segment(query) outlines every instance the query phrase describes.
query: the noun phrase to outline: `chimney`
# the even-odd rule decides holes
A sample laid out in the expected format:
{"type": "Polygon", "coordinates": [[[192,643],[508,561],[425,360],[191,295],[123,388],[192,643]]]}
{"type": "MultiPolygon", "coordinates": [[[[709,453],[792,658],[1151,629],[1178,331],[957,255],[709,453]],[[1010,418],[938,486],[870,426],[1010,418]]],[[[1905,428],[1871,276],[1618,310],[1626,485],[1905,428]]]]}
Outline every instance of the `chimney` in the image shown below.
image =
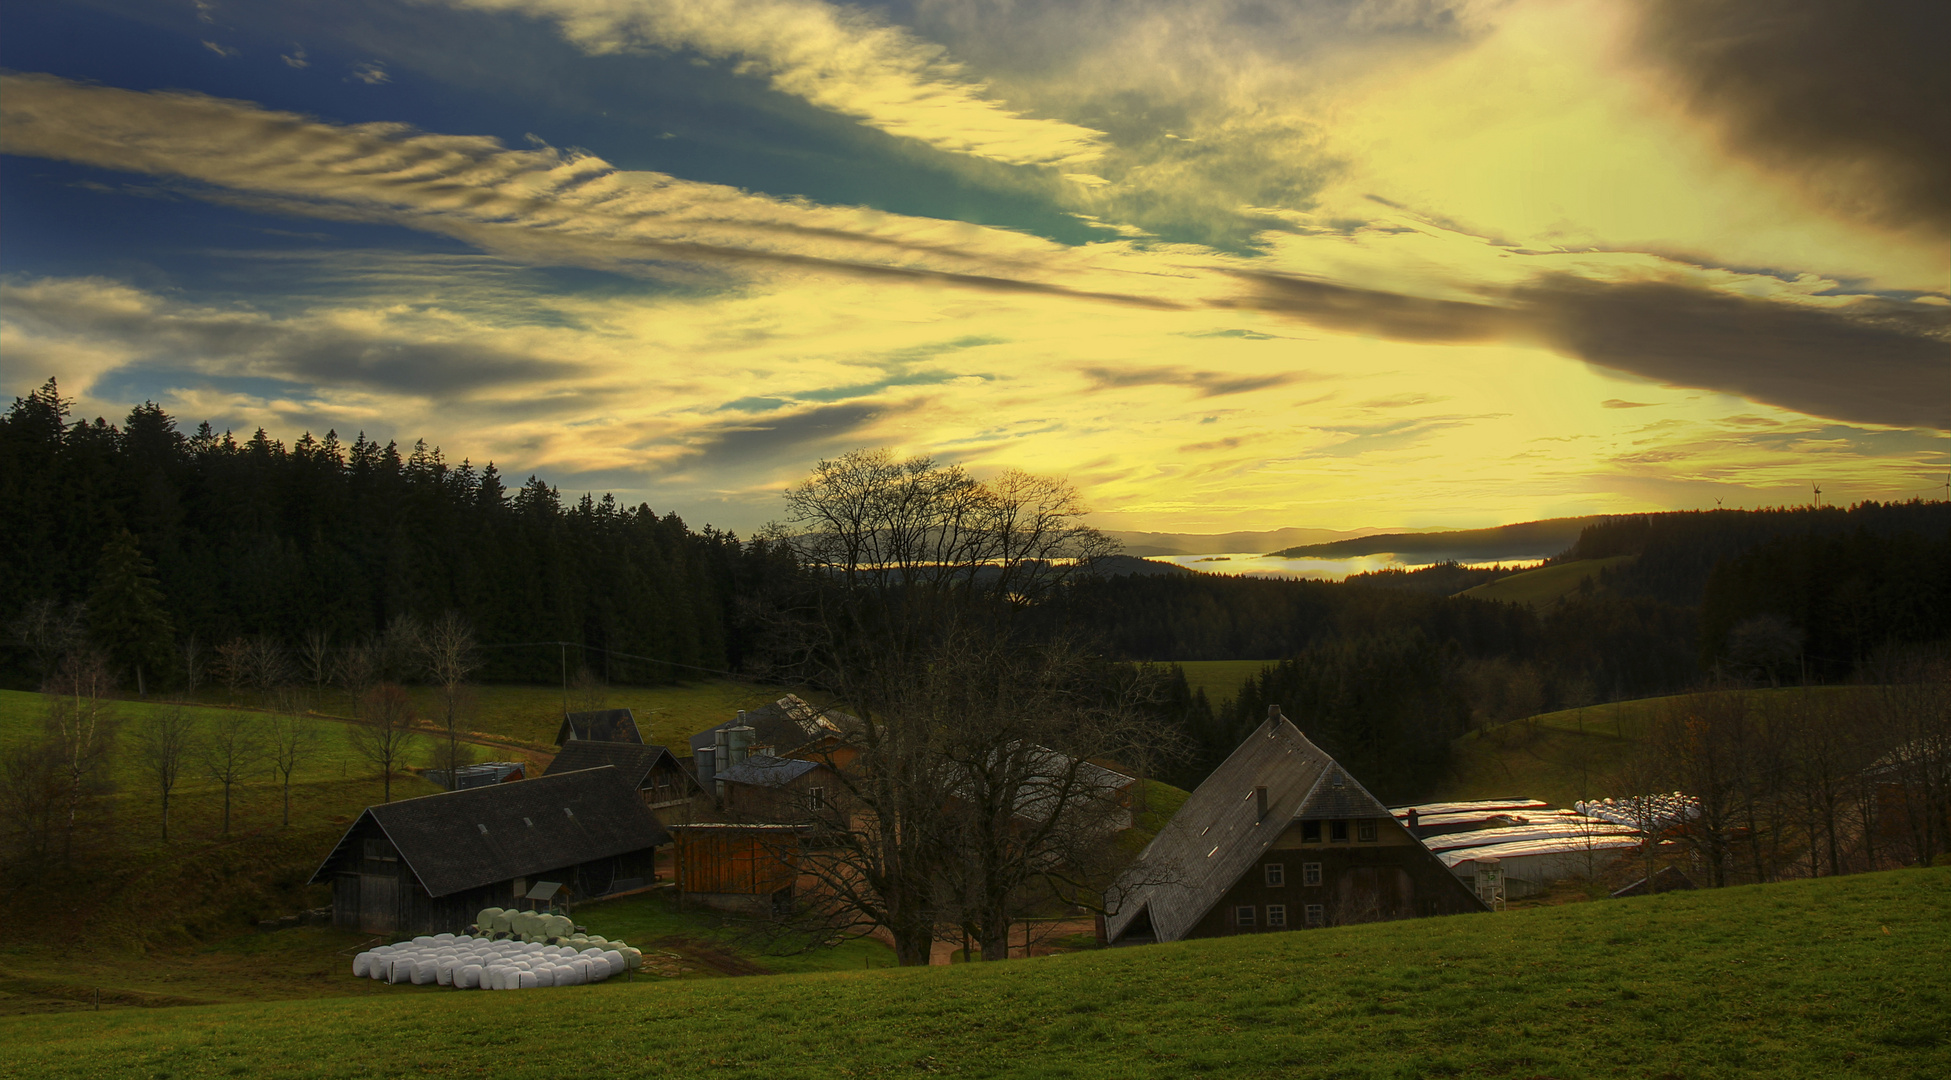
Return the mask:
{"type": "Polygon", "coordinates": [[[1273,722],[1282,719],[1282,711],[1280,705],[1277,704],[1268,706],[1268,721],[1273,722]]]}
{"type": "Polygon", "coordinates": [[[1414,806],[1407,810],[1406,821],[1407,828],[1412,836],[1421,837],[1418,831],[1419,819],[1419,812],[1414,806]]]}
{"type": "Polygon", "coordinates": [[[1256,820],[1265,820],[1269,809],[1267,788],[1263,786],[1255,786],[1254,791],[1256,810],[1256,820]]]}

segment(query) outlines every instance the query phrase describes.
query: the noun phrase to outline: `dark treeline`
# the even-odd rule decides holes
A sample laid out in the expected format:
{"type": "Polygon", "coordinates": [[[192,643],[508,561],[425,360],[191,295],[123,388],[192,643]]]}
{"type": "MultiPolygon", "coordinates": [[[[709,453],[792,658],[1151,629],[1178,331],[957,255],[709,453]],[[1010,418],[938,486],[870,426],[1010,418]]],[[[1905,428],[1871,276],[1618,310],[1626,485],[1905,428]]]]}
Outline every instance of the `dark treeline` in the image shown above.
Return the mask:
{"type": "MultiPolygon", "coordinates": [[[[153,403],[136,408],[122,424],[71,421],[52,380],[0,419],[0,618],[14,620],[31,602],[51,600],[72,610],[99,593],[104,575],[129,559],[110,544],[127,531],[153,574],[181,668],[181,645],[194,637],[206,648],[246,635],[293,643],[320,631],[342,644],[377,635],[402,615],[426,619],[458,611],[485,644],[558,640],[589,646],[582,654],[599,675],[639,682],[676,678],[681,669],[623,661],[600,649],[708,668],[736,668],[751,643],[734,599],[782,570],[771,549],[710,528],[695,532],[676,516],[617,505],[609,496],[564,505],[556,490],[534,478],[511,492],[493,465],[450,464],[422,442],[404,454],[393,444],[306,435],[288,448],[259,431],[242,443],[205,425],[187,436],[153,403]]],[[[559,676],[557,649],[488,649],[481,678],[549,681],[559,676]]],[[[13,650],[4,674],[9,685],[30,685],[37,676],[30,651],[13,650]]],[[[115,613],[86,612],[91,626],[115,613]]]]}

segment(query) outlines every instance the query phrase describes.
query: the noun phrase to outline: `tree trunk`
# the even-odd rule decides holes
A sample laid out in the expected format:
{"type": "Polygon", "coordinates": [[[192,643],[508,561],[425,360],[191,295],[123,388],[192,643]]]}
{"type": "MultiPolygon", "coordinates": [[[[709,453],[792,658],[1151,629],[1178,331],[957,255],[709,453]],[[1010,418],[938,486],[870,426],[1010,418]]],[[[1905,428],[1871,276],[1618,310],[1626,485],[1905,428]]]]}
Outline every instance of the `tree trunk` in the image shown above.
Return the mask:
{"type": "Polygon", "coordinates": [[[223,823],[222,834],[227,837],[229,833],[230,823],[231,797],[231,783],[227,782],[224,785],[223,823]]]}
{"type": "Polygon", "coordinates": [[[168,843],[169,835],[169,807],[170,797],[168,789],[164,788],[162,794],[161,833],[161,838],[164,843],[168,843]]]}

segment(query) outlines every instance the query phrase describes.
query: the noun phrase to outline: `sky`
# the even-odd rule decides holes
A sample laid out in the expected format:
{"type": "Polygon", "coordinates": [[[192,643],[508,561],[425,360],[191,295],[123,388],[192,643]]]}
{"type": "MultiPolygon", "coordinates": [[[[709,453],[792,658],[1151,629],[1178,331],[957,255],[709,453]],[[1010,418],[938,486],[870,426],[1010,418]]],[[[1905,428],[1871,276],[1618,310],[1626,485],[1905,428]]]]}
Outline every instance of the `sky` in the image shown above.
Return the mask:
{"type": "Polygon", "coordinates": [[[913,0],[856,6],[816,0],[6,0],[0,26],[0,395],[23,396],[52,376],[87,418],[153,400],[189,426],[427,441],[446,455],[746,532],[780,514],[779,493],[822,459],[865,447],[1069,477],[1106,529],[1195,532],[1285,528],[1460,528],[1581,514],[1879,499],[1945,496],[1951,468],[1951,64],[1951,4],[1788,0],[913,0]]]}

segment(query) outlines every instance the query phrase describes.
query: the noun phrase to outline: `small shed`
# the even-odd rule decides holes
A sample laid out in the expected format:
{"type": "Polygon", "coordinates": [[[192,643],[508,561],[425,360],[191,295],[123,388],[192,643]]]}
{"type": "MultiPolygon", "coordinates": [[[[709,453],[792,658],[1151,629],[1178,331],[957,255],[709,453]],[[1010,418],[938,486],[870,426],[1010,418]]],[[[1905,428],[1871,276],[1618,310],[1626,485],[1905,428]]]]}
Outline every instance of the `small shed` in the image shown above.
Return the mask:
{"type": "Polygon", "coordinates": [[[514,905],[537,881],[563,882],[576,899],[600,896],[655,880],[655,848],[669,842],[668,832],[614,768],[606,767],[541,777],[523,782],[459,790],[367,808],[352,824],[309,881],[334,887],[333,924],[377,934],[427,934],[462,931],[482,907],[514,905]]]}
{"type": "Polygon", "coordinates": [[[565,746],[573,740],[583,740],[643,744],[643,739],[628,708],[566,713],[556,739],[557,746],[565,746]]]}
{"type": "Polygon", "coordinates": [[[717,909],[770,917],[790,909],[801,867],[801,849],[808,831],[805,827],[787,824],[701,823],[675,827],[674,865],[681,901],[699,903],[717,909]]]}
{"type": "Polygon", "coordinates": [[[456,770],[451,783],[449,770],[442,769],[428,769],[425,774],[428,780],[447,790],[457,790],[518,781],[526,779],[527,765],[521,762],[489,762],[463,766],[456,770]]]}
{"type": "Polygon", "coordinates": [[[574,739],[563,746],[543,775],[550,775],[606,766],[614,767],[664,825],[669,826],[710,817],[711,803],[687,767],[664,746],[635,743],[574,739]]]}

